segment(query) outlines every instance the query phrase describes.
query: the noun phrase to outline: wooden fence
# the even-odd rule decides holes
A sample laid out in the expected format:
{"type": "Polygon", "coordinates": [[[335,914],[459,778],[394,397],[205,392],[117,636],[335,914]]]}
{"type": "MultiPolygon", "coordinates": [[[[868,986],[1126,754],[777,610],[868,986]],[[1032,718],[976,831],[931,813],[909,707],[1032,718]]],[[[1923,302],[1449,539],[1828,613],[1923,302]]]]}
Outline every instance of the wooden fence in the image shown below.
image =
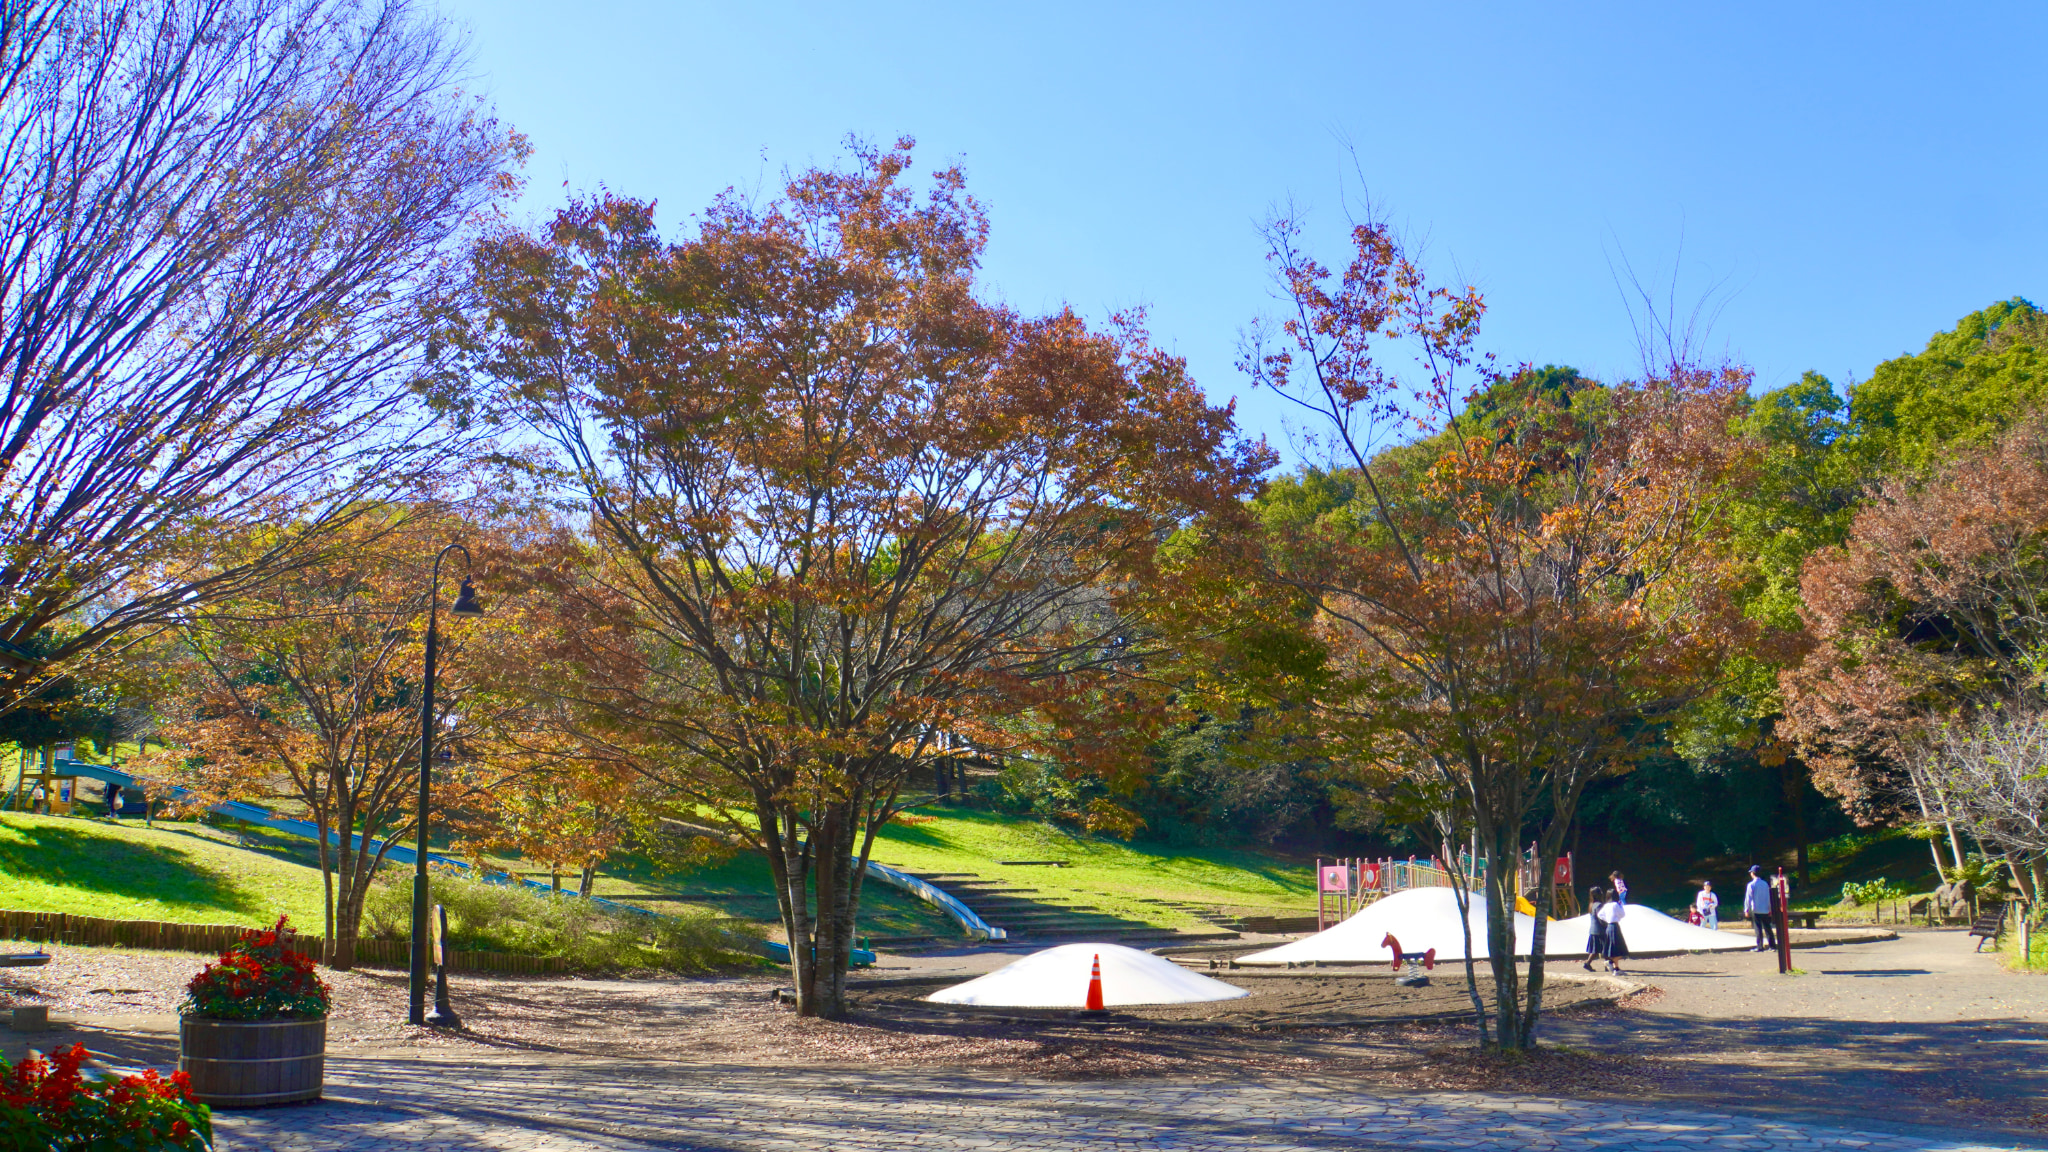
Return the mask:
{"type": "MultiPolygon", "coordinates": [[[[258,928],[244,925],[210,925],[107,919],[57,913],[0,909],[0,938],[61,945],[130,947],[217,954],[258,928]]],[[[565,971],[561,958],[450,949],[448,953],[449,971],[525,973],[535,974],[565,971]]],[[[365,967],[406,968],[410,960],[410,941],[359,939],[356,945],[356,963],[365,967]]],[[[302,946],[317,953],[321,945],[318,937],[304,937],[302,946]]]]}

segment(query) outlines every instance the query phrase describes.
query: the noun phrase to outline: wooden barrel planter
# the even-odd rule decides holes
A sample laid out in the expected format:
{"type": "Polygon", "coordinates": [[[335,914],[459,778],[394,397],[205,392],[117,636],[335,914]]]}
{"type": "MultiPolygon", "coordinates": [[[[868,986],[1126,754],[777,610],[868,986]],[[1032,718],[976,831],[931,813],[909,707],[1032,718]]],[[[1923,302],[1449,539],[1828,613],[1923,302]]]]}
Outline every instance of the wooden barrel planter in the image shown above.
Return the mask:
{"type": "Polygon", "coordinates": [[[181,1016],[179,1069],[189,1074],[191,1097],[214,1108],[239,1108],[318,1100],[323,1088],[326,1019],[234,1021],[181,1016]]]}

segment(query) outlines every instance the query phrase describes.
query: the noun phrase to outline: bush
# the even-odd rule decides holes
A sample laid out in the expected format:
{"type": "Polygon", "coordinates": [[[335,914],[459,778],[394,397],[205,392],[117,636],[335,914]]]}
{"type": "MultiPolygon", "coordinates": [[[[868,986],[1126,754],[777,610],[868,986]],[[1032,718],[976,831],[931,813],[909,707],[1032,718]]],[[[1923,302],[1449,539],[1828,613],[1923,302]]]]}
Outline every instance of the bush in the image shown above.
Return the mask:
{"type": "Polygon", "coordinates": [[[202,1152],[211,1145],[210,1109],[189,1099],[187,1074],[179,1071],[167,1080],[152,1070],[123,1078],[91,1077],[81,1070],[87,1054],[82,1045],[74,1044],[45,1059],[33,1057],[13,1066],[0,1056],[0,1152],[49,1152],[53,1150],[174,1149],[202,1152]]]}
{"type": "MultiPolygon", "coordinates": [[[[430,876],[430,899],[447,910],[450,948],[558,958],[578,970],[658,969],[681,972],[703,972],[746,962],[760,939],[760,930],[751,923],[705,913],[654,916],[615,912],[573,894],[544,892],[520,885],[487,881],[462,870],[436,869],[430,876]]],[[[409,881],[377,885],[365,900],[365,934],[381,939],[404,939],[410,931],[412,893],[409,881]]]]}
{"type": "Polygon", "coordinates": [[[282,916],[272,929],[248,934],[222,954],[217,963],[205,967],[188,983],[184,1014],[219,1020],[320,1019],[328,1015],[331,1003],[329,989],[317,975],[312,958],[286,946],[288,918],[282,916]]]}
{"type": "Polygon", "coordinates": [[[1911,895],[1909,891],[1894,884],[1883,876],[1871,881],[1862,883],[1849,882],[1843,885],[1841,902],[1855,905],[1899,902],[1911,895]]]}

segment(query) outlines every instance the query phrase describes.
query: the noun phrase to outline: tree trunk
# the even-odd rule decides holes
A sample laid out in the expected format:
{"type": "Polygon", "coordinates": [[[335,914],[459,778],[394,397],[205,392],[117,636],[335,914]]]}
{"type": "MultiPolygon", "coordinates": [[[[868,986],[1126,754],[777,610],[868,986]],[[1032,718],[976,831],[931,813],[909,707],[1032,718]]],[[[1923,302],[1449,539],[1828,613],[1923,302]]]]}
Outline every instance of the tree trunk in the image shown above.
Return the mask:
{"type": "Polygon", "coordinates": [[[1545,962],[1549,917],[1555,906],[1555,864],[1560,854],[1558,845],[1551,842],[1562,837],[1545,836],[1537,855],[1538,879],[1537,898],[1532,902],[1535,908],[1528,976],[1527,1006],[1522,1021],[1520,1048],[1532,1051],[1537,1045],[1536,1027],[1540,1016],[1546,969],[1545,962]]]}
{"type": "MultiPolygon", "coordinates": [[[[1468,994],[1474,1010],[1480,1036],[1480,1046],[1483,1051],[1491,1046],[1489,1018],[1478,990],[1473,943],[1469,914],[1475,885],[1473,875],[1461,865],[1453,872],[1460,882],[1453,891],[1460,919],[1464,950],[1464,968],[1468,994]]],[[[1455,860],[1454,851],[1446,838],[1443,849],[1447,864],[1455,860]]],[[[1477,837],[1472,842],[1472,867],[1477,868],[1477,837]]]]}
{"type": "Polygon", "coordinates": [[[827,1019],[841,1019],[844,1015],[844,901],[848,871],[841,841],[847,823],[843,801],[825,805],[823,822],[814,834],[816,882],[815,964],[823,967],[816,989],[815,1015],[827,1019]]]}
{"type": "Polygon", "coordinates": [[[800,1015],[817,1015],[817,993],[812,923],[807,898],[810,844],[798,842],[799,825],[794,814],[780,810],[781,801],[769,793],[757,796],[757,819],[763,832],[762,844],[769,858],[785,930],[800,1015]]]}
{"type": "Polygon", "coordinates": [[[588,898],[593,894],[596,865],[592,863],[584,866],[580,873],[578,892],[581,897],[588,898]]]}
{"type": "Polygon", "coordinates": [[[1805,773],[1801,770],[1804,764],[1795,757],[1787,757],[1779,766],[1782,791],[1791,813],[1794,832],[1798,881],[1802,889],[1809,885],[1809,841],[1804,801],[1805,773]]]}
{"type": "Polygon", "coordinates": [[[1497,1043],[1502,1050],[1519,1049],[1522,1035],[1522,1009],[1513,933],[1514,900],[1519,862],[1519,821],[1497,827],[1482,838],[1488,850],[1489,864],[1485,879],[1489,963],[1494,979],[1495,1016],[1497,1043]]]}

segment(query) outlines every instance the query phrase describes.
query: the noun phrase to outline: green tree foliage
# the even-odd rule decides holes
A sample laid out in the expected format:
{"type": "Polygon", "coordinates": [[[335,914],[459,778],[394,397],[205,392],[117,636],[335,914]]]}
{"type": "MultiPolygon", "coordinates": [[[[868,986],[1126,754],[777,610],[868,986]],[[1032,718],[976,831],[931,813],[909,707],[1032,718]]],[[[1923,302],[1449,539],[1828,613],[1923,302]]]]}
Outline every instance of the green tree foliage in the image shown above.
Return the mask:
{"type": "Polygon", "coordinates": [[[1952,330],[1935,333],[1920,354],[1899,357],[1880,364],[1869,380],[1849,390],[1851,433],[1841,447],[1876,472],[1919,472],[1939,463],[1949,445],[1985,443],[2024,413],[2039,407],[2048,393],[2048,317],[2027,300],[2015,297],[1964,316],[1952,330]]]}

